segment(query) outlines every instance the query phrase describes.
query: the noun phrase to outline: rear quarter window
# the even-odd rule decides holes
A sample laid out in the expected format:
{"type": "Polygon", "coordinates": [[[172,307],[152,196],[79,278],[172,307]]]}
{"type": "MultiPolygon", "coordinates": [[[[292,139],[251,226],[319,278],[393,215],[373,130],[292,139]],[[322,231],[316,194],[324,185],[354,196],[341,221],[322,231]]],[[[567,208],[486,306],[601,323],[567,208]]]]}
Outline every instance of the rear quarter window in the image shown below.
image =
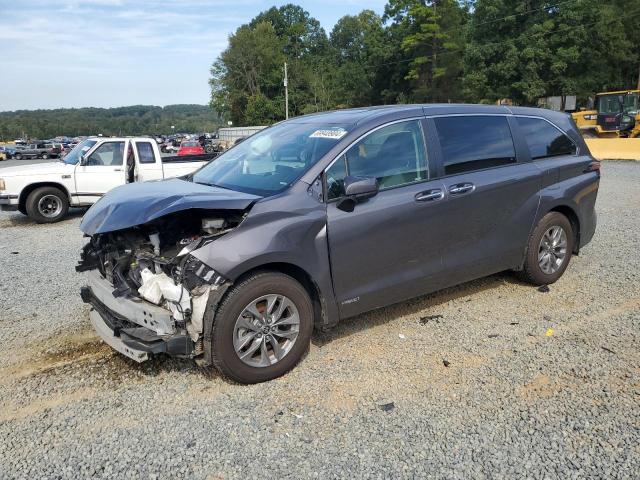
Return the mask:
{"type": "Polygon", "coordinates": [[[577,152],[577,148],[573,141],[566,136],[562,131],[545,120],[538,118],[516,117],[518,125],[524,137],[529,148],[530,154],[533,160],[563,155],[573,155],[577,152]]]}
{"type": "Polygon", "coordinates": [[[455,116],[434,118],[443,157],[444,174],[449,175],[485,169],[511,164],[517,161],[512,135],[507,118],[503,116],[479,116],[455,116]]]}
{"type": "Polygon", "coordinates": [[[139,161],[142,164],[151,164],[155,163],[155,158],[153,148],[150,142],[137,142],[136,145],[139,161]]]}

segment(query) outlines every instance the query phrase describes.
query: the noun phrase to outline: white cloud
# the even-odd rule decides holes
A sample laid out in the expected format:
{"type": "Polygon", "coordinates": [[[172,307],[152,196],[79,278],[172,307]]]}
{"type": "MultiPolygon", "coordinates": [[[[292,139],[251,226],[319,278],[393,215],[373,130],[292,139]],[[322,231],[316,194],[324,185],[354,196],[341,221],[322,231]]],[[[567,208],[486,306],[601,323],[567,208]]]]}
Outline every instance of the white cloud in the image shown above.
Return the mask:
{"type": "MultiPolygon", "coordinates": [[[[0,0],[0,9],[3,13],[0,31],[0,56],[5,74],[0,75],[0,111],[23,108],[70,106],[109,106],[140,103],[168,104],[173,103],[207,103],[209,96],[207,80],[210,65],[227,45],[228,37],[237,27],[274,4],[281,5],[289,1],[211,0],[177,0],[170,2],[155,0],[49,0],[0,0]]],[[[340,15],[356,13],[365,7],[382,11],[384,2],[372,4],[363,0],[326,0],[322,3],[301,2],[303,7],[319,19],[328,32],[340,15]]]]}

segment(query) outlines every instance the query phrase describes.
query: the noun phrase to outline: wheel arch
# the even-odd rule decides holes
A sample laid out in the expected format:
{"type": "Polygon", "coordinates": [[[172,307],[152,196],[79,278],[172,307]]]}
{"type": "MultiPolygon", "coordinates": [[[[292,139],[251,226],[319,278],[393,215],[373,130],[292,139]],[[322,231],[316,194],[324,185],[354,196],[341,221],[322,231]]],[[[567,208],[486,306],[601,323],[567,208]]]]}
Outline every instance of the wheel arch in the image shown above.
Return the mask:
{"type": "Polygon", "coordinates": [[[20,193],[18,206],[21,211],[24,210],[26,211],[26,203],[27,199],[32,192],[38,188],[45,187],[51,187],[56,188],[60,190],[67,195],[67,198],[71,204],[71,197],[69,192],[65,186],[59,183],[55,182],[48,182],[36,182],[28,185],[24,187],[20,193]]]}
{"type": "Polygon", "coordinates": [[[246,278],[259,272],[278,272],[290,276],[300,283],[307,292],[312,301],[314,312],[314,327],[319,330],[324,323],[324,318],[327,312],[326,303],[320,288],[307,271],[299,266],[292,263],[284,262],[270,262],[253,267],[238,276],[234,283],[239,284],[246,278]]]}

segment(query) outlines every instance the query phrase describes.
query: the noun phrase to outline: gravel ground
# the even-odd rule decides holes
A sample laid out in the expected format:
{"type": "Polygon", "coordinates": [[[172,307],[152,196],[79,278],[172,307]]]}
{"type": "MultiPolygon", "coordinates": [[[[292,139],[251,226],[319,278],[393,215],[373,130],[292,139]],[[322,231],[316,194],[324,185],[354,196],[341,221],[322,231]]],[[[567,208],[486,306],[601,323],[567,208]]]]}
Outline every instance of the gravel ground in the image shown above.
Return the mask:
{"type": "Polygon", "coordinates": [[[160,358],[140,366],[112,352],[95,337],[88,326],[88,311],[77,295],[83,280],[73,269],[82,241],[78,228],[80,214],[53,226],[37,226],[18,214],[0,213],[0,328],[0,478],[183,478],[214,479],[266,477],[274,478],[637,478],[640,471],[640,254],[640,163],[606,162],[598,201],[599,225],[595,238],[572,263],[562,279],[546,293],[520,283],[508,274],[497,275],[348,320],[329,334],[315,335],[310,353],[289,375],[265,384],[244,387],[225,381],[214,371],[197,368],[191,362],[160,358]]]}

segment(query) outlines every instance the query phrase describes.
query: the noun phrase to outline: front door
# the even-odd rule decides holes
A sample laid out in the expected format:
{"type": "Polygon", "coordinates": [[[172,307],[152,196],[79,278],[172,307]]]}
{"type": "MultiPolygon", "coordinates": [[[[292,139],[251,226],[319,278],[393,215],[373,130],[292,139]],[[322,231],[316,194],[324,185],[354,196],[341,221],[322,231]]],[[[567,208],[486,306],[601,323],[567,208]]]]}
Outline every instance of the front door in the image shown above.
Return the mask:
{"type": "Polygon", "coordinates": [[[336,160],[324,173],[327,197],[327,232],[330,251],[330,260],[335,292],[342,318],[406,299],[437,288],[438,276],[442,269],[441,250],[446,239],[441,235],[439,212],[444,195],[442,181],[429,180],[423,133],[420,120],[410,120],[387,125],[370,132],[336,160]],[[344,195],[344,179],[347,175],[378,178],[380,192],[375,196],[359,204],[350,212],[339,209],[340,200],[344,195]]]}
{"type": "Polygon", "coordinates": [[[105,193],[115,187],[126,183],[126,175],[124,161],[125,141],[104,141],[87,156],[84,165],[78,164],[75,169],[76,197],[78,204],[93,204],[105,193]]]}

